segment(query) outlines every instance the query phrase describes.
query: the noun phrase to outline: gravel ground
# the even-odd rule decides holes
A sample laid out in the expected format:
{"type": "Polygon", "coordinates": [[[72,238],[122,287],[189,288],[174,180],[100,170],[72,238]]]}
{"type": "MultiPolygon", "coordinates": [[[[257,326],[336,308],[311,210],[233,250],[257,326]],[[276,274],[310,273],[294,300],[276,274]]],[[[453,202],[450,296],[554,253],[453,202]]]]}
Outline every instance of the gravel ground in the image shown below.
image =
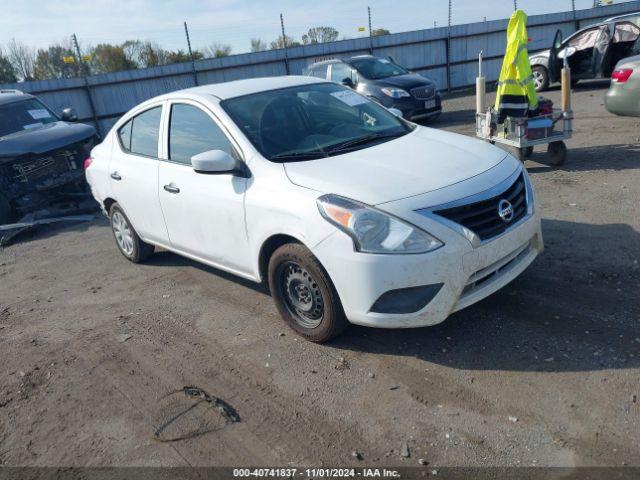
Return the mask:
{"type": "MultiPolygon", "coordinates": [[[[508,287],[435,327],[414,330],[388,331],[354,327],[332,344],[320,346],[299,339],[284,325],[265,289],[166,252],[159,252],[146,265],[131,265],[118,252],[105,219],[65,228],[45,229],[0,252],[0,465],[106,466],[111,465],[183,466],[188,465],[361,465],[414,466],[423,458],[432,466],[547,466],[640,465],[640,119],[614,117],[603,109],[604,85],[593,83],[578,87],[574,96],[576,118],[568,163],[559,170],[545,165],[545,152],[537,151],[527,165],[541,200],[546,250],[534,265],[508,287]],[[238,423],[228,422],[209,403],[189,398],[179,391],[186,386],[197,386],[229,403],[241,417],[238,423]]],[[[469,96],[448,100],[437,127],[472,135],[474,99],[469,96]]],[[[559,102],[557,89],[547,95],[559,102]]]]}

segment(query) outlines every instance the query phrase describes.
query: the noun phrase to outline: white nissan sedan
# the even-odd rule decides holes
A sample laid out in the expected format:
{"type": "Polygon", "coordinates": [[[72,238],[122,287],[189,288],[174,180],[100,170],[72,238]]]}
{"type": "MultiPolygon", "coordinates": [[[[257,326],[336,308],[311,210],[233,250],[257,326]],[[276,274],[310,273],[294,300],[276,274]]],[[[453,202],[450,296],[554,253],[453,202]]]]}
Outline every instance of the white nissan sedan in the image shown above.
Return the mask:
{"type": "Polygon", "coordinates": [[[341,332],[349,323],[386,328],[420,327],[441,323],[451,314],[488,296],[518,276],[543,249],[539,211],[526,169],[512,156],[486,142],[409,123],[378,104],[345,87],[314,78],[291,76],[245,80],[192,88],[153,98],[126,113],[84,163],[93,194],[109,217],[119,251],[132,262],[143,262],[157,246],[257,282],[267,281],[278,310],[292,329],[309,340],[323,343],[341,332]]]}

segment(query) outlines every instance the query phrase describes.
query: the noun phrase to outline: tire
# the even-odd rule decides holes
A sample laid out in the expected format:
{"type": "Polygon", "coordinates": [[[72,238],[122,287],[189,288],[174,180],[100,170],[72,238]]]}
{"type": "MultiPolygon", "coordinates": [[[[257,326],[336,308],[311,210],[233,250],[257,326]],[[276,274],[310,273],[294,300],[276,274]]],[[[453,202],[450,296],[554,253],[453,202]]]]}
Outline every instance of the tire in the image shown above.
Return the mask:
{"type": "Polygon", "coordinates": [[[539,92],[547,90],[549,86],[549,74],[547,69],[543,66],[537,65],[532,68],[532,73],[534,78],[535,90],[537,92],[539,92]]]}
{"type": "Polygon", "coordinates": [[[153,254],[155,247],[142,241],[131,224],[124,212],[118,204],[114,203],[110,209],[109,215],[111,222],[112,231],[119,250],[125,258],[134,263],[140,263],[144,261],[153,254]]]}
{"type": "Polygon", "coordinates": [[[567,149],[565,143],[562,141],[556,141],[548,144],[548,148],[547,151],[551,164],[555,166],[559,166],[563,165],[566,161],[567,157],[567,149]]]}
{"type": "Polygon", "coordinates": [[[528,158],[532,156],[534,149],[533,145],[529,147],[525,147],[523,153],[525,158],[528,158]]]}
{"type": "Polygon", "coordinates": [[[526,148],[512,147],[510,147],[509,150],[511,154],[521,162],[523,163],[525,161],[526,153],[526,148]]]}
{"type": "Polygon", "coordinates": [[[4,196],[0,195],[0,225],[8,224],[12,221],[13,217],[11,206],[4,196]]]}
{"type": "Polygon", "coordinates": [[[339,297],[328,275],[319,262],[307,248],[300,244],[290,243],[279,247],[270,258],[268,269],[268,277],[269,289],[281,316],[294,331],[307,340],[318,343],[326,342],[343,332],[349,324],[345,316],[339,297]]]}

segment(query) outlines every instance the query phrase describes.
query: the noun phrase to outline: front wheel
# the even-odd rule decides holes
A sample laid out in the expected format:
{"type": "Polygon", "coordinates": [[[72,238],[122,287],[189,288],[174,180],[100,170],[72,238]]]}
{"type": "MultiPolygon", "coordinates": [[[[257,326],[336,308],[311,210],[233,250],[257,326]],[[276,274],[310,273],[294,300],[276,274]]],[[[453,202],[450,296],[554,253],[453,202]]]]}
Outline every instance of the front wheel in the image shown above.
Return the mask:
{"type": "Polygon", "coordinates": [[[110,207],[110,216],[112,231],[118,247],[123,256],[134,263],[140,263],[147,259],[154,251],[154,246],[146,243],[140,239],[124,212],[116,202],[110,207]]]}
{"type": "Polygon", "coordinates": [[[285,244],[276,250],[269,261],[268,280],[270,291],[281,316],[294,331],[308,340],[319,343],[325,342],[339,335],[348,325],[339,297],[329,277],[313,254],[303,244],[285,244]]]}
{"type": "Polygon", "coordinates": [[[540,92],[546,90],[549,86],[549,76],[548,71],[545,67],[541,66],[534,66],[532,69],[532,73],[534,81],[535,89],[536,92],[540,92]]]}

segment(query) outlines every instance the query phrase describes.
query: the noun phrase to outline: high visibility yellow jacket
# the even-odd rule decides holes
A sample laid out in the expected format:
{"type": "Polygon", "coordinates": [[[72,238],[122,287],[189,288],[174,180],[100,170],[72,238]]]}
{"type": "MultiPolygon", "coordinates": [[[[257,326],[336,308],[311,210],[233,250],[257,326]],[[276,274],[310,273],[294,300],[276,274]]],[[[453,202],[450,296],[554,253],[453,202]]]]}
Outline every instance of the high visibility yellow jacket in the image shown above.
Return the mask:
{"type": "Polygon", "coordinates": [[[529,109],[537,109],[538,102],[527,49],[528,39],[526,28],[526,14],[521,10],[516,10],[511,17],[507,29],[507,45],[499,80],[495,106],[501,118],[508,116],[526,116],[529,109]]]}

